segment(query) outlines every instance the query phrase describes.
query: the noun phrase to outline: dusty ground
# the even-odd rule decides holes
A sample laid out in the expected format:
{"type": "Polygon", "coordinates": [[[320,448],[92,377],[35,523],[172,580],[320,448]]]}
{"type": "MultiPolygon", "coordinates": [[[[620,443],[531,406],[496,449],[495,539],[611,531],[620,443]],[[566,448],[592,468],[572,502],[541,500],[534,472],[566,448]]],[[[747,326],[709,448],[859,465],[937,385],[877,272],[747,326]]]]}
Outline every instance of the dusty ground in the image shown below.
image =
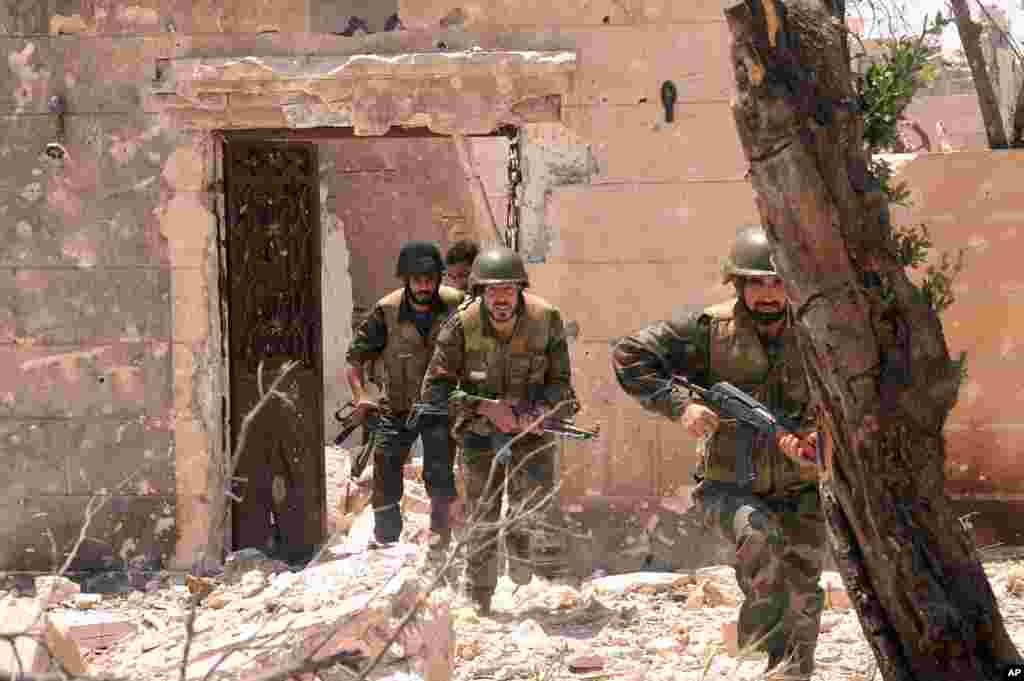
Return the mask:
{"type": "MultiPolygon", "coordinates": [[[[453,680],[615,679],[637,681],[759,678],[765,657],[739,658],[730,634],[741,597],[729,566],[714,566],[687,573],[637,573],[588,579],[579,590],[538,582],[516,589],[509,579],[502,577],[491,617],[480,618],[456,592],[441,592],[454,626],[456,653],[453,680]]],[[[210,590],[199,607],[196,628],[225,646],[251,632],[290,619],[334,623],[345,613],[366,611],[366,605],[353,606],[354,596],[389,580],[381,574],[414,573],[421,560],[427,509],[414,502],[406,510],[407,521],[402,544],[375,554],[360,550],[371,530],[369,509],[351,516],[348,536],[335,539],[334,561],[299,571],[268,560],[234,564],[226,573],[203,584],[183,575],[162,575],[140,590],[94,597],[71,594],[55,603],[50,610],[69,621],[115,621],[128,632],[84,653],[94,673],[111,673],[155,681],[177,679],[176,661],[180,658],[191,591],[210,590]]],[[[817,651],[816,681],[866,681],[873,676],[874,662],[854,611],[844,607],[840,581],[836,574],[830,578],[837,591],[831,591],[817,651]]],[[[984,564],[1014,643],[1024,651],[1024,561],[1002,560],[984,564]]],[[[374,678],[410,681],[418,679],[398,649],[374,678]]],[[[329,486],[339,490],[347,476],[347,464],[335,453],[328,465],[329,486]]],[[[407,484],[412,499],[426,497],[417,482],[407,484]]],[[[320,672],[319,681],[346,678],[339,673],[320,672]]],[[[188,677],[201,678],[201,664],[188,677]]],[[[332,507],[342,501],[335,490],[332,507]]],[[[343,523],[336,513],[332,523],[343,523]]]]}
{"type": "MultiPolygon", "coordinates": [[[[645,573],[607,577],[586,583],[580,591],[535,581],[513,593],[513,584],[503,577],[491,617],[481,618],[459,597],[452,604],[456,654],[453,680],[619,679],[634,680],[758,679],[765,657],[739,659],[730,648],[728,630],[736,617],[739,594],[730,568],[720,565],[691,574],[645,573]]],[[[107,672],[154,680],[173,679],[187,610],[188,587],[171,585],[158,590],[107,597],[89,607],[89,617],[104,612],[136,626],[135,631],[109,647],[85,652],[94,673],[107,672]]],[[[208,596],[199,610],[198,627],[219,632],[221,640],[241,639],[244,633],[292,611],[310,616],[345,602],[335,581],[326,592],[307,578],[305,586],[286,594],[272,591],[283,578],[269,575],[260,596],[246,597],[246,592],[260,591],[244,581],[218,593],[227,597],[208,596]]],[[[832,608],[825,611],[814,679],[822,681],[867,681],[875,664],[853,610],[832,608]]],[[[985,565],[1014,642],[1024,650],[1024,597],[1008,593],[1007,584],[1013,569],[1024,576],[1024,565],[1018,562],[1000,562],[985,565]]],[[[411,681],[422,677],[403,671],[401,659],[391,658],[379,678],[411,681]]],[[[66,615],[75,611],[74,599],[52,610],[66,615]]],[[[323,672],[321,681],[344,677],[323,672]]]]}

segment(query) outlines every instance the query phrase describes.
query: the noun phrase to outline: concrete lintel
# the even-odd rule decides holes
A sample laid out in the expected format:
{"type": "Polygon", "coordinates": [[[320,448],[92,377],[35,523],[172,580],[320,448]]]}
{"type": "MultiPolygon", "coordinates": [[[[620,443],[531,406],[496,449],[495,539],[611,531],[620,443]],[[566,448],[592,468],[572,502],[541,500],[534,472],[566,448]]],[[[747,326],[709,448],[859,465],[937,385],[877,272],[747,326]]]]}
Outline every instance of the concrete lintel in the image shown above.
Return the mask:
{"type": "Polygon", "coordinates": [[[186,58],[162,60],[158,72],[157,87],[168,81],[231,80],[296,80],[383,77],[439,77],[468,71],[476,67],[489,71],[507,70],[519,73],[570,73],[576,71],[577,55],[575,50],[517,51],[471,49],[462,51],[444,51],[391,54],[365,54],[338,56],[265,57],[249,56],[225,58],[186,58]]]}
{"type": "Polygon", "coordinates": [[[262,128],[269,122],[296,129],[319,127],[352,127],[357,135],[383,135],[393,126],[425,126],[440,134],[485,134],[504,124],[518,125],[561,120],[561,98],[570,91],[578,57],[573,50],[511,51],[473,49],[464,51],[342,56],[199,58],[159,60],[149,102],[153,111],[170,113],[181,126],[194,129],[262,128]],[[210,102],[220,102],[227,99],[226,109],[211,108],[210,102]]]}

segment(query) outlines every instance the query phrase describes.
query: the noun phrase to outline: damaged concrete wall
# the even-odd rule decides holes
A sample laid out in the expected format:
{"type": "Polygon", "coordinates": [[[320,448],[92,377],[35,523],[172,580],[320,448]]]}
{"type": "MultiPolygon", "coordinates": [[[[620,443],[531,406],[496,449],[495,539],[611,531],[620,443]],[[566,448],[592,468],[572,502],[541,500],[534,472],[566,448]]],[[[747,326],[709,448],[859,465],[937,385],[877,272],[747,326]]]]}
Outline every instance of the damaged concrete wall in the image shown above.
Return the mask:
{"type": "Polygon", "coordinates": [[[205,188],[204,140],[179,134],[139,110],[137,53],[103,49],[75,51],[80,39],[3,38],[7,69],[0,94],[4,180],[0,187],[0,224],[5,235],[0,267],[4,294],[0,307],[0,364],[5,386],[0,408],[3,448],[0,500],[0,569],[48,569],[62,562],[95,494],[106,503],[91,522],[78,567],[100,567],[127,561],[164,562],[172,560],[182,520],[175,515],[178,497],[202,497],[210,433],[220,408],[215,377],[219,347],[210,320],[216,317],[216,271],[210,258],[215,223],[205,188]],[[48,113],[48,99],[62,93],[69,111],[61,139],[57,117],[48,113]]]}
{"type": "Polygon", "coordinates": [[[935,243],[931,259],[935,263],[944,251],[954,257],[959,249],[965,249],[965,268],[955,282],[955,303],[941,316],[951,356],[966,351],[968,375],[946,428],[948,490],[953,494],[1024,500],[1024,443],[1019,415],[1024,407],[1024,394],[1019,387],[1024,379],[1024,326],[1015,313],[1024,290],[1024,280],[1020,276],[1020,254],[1024,245],[1024,197],[1020,190],[1020,178],[1024,172],[1024,153],[1018,151],[982,152],[920,155],[900,168],[899,176],[912,189],[912,209],[896,207],[893,214],[895,224],[926,225],[935,243]]]}
{"type": "MultiPolygon", "coordinates": [[[[730,116],[727,31],[716,3],[679,4],[662,0],[573,0],[561,3],[403,0],[397,4],[311,0],[111,2],[0,3],[2,152],[9,171],[0,185],[0,221],[5,233],[0,353],[5,380],[1,410],[9,474],[3,477],[0,569],[49,566],[46,522],[62,545],[70,538],[90,492],[114,487],[121,472],[152,461],[151,472],[117,492],[97,521],[95,559],[147,557],[187,566],[207,534],[209,496],[217,492],[209,463],[224,452],[221,400],[225,396],[216,240],[220,194],[216,128],[288,128],[300,116],[381,133],[394,118],[393,106],[433,106],[420,125],[486,127],[493,123],[494,75],[477,66],[442,89],[405,100],[387,93],[387,78],[366,76],[358,99],[367,109],[347,118],[330,112],[327,101],[282,104],[269,95],[239,90],[157,101],[151,88],[166,60],[230,57],[275,57],[501,50],[574,50],[577,71],[566,77],[557,63],[534,68],[549,83],[572,81],[558,108],[559,122],[524,125],[522,241],[537,292],[560,305],[578,333],[572,347],[585,420],[604,422],[600,446],[566,445],[563,460],[568,495],[686,494],[694,448],[678,427],[645,415],[616,388],[609,366],[609,340],[688,305],[710,304],[729,293],[717,284],[718,263],[736,223],[754,218],[753,202],[730,116]],[[42,145],[57,133],[48,100],[59,93],[67,100],[67,158],[58,164],[43,155],[42,145]],[[674,123],[666,123],[659,93],[665,79],[679,90],[674,123]],[[380,33],[378,25],[396,8],[405,29],[380,33]],[[362,11],[370,34],[340,35],[362,11]]],[[[354,249],[343,237],[345,217],[330,207],[333,187],[322,183],[325,265],[325,291],[342,299],[360,295],[343,274],[353,267],[354,249]]],[[[499,75],[500,91],[532,92],[514,66],[499,75]]],[[[345,312],[330,322],[331,343],[344,343],[345,312]]]]}

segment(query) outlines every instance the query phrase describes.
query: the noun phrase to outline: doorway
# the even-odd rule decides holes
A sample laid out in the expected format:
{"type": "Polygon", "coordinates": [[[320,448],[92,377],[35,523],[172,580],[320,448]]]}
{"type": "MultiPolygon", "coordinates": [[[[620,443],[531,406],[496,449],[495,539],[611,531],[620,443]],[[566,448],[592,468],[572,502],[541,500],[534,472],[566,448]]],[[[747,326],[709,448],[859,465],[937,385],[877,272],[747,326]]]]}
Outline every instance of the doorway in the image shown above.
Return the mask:
{"type": "MultiPolygon", "coordinates": [[[[352,397],[343,376],[346,352],[354,331],[378,299],[401,285],[393,270],[401,243],[412,238],[434,241],[444,250],[457,240],[469,238],[483,245],[519,223],[515,198],[517,172],[517,129],[507,126],[491,134],[466,136],[471,169],[468,173],[452,138],[419,129],[400,130],[381,137],[357,137],[348,129],[233,131],[224,146],[226,270],[230,396],[230,450],[234,450],[244,417],[259,398],[258,364],[264,362],[263,385],[269,385],[281,364],[291,359],[301,363],[286,382],[296,409],[273,399],[251,424],[236,474],[238,502],[233,505],[231,548],[253,547],[285,560],[302,561],[332,532],[342,503],[346,465],[338,458],[354,454],[324,447],[337,433],[334,411],[352,397]],[[487,224],[480,211],[485,202],[496,224],[487,224]]],[[[359,448],[363,433],[344,444],[359,448]]],[[[379,378],[374,367],[370,367],[369,380],[379,378]]]]}
{"type": "Polygon", "coordinates": [[[317,151],[315,144],[303,142],[227,141],[224,152],[227,279],[226,283],[230,395],[230,448],[233,452],[244,427],[247,431],[233,486],[238,498],[232,509],[232,549],[257,548],[274,557],[293,562],[307,560],[323,539],[325,506],[324,490],[323,377],[321,343],[321,253],[317,151]],[[280,367],[287,361],[299,362],[279,387],[290,396],[291,405],[278,398],[268,399],[256,418],[245,424],[245,418],[278,374],[280,367]]]}

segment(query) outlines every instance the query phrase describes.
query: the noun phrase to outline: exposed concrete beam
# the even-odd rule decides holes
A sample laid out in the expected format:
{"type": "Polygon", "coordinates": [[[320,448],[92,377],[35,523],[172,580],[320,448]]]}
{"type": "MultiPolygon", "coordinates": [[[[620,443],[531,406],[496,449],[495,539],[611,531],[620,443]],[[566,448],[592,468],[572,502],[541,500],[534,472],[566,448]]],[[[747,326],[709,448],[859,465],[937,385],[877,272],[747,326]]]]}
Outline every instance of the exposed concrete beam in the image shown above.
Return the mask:
{"type": "Polygon", "coordinates": [[[394,126],[425,127],[439,134],[488,134],[501,126],[561,120],[561,98],[569,93],[577,64],[576,51],[501,51],[474,49],[464,51],[327,57],[263,57],[163,59],[156,64],[156,77],[145,103],[146,110],[168,115],[174,124],[191,129],[203,129],[351,127],[357,135],[384,135],[394,126]]]}

